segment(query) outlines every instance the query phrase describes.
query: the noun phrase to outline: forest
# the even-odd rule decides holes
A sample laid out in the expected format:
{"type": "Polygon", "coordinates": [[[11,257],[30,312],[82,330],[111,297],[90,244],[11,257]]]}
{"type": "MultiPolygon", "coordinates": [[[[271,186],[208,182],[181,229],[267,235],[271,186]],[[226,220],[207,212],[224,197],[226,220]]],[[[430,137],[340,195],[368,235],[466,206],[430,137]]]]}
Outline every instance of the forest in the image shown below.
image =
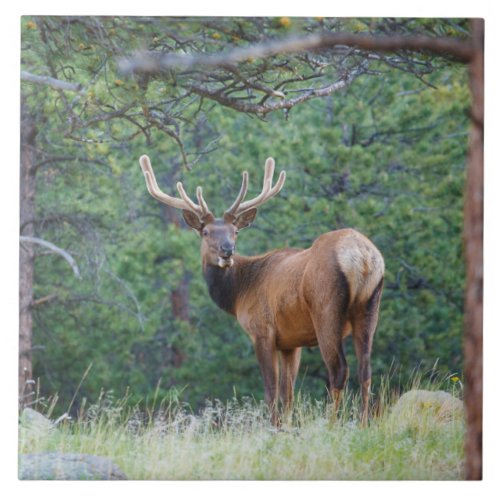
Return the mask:
{"type": "MultiPolygon", "coordinates": [[[[199,236],[187,227],[179,212],[157,202],[148,194],[138,160],[143,153],[150,156],[161,188],[172,195],[179,180],[192,196],[199,184],[212,210],[220,216],[238,193],[243,169],[249,171],[251,196],[259,193],[266,158],[272,156],[288,176],[281,194],[261,208],[253,225],[239,235],[238,252],[251,256],[281,247],[307,248],[323,232],[352,226],[370,238],[385,257],[386,275],[372,357],[374,395],[387,375],[396,392],[418,373],[426,379],[462,380],[464,291],[463,200],[471,102],[467,66],[451,55],[404,49],[388,53],[338,44],[321,51],[313,49],[267,56],[249,51],[242,60],[215,65],[202,57],[289,37],[315,34],[420,35],[465,39],[471,35],[465,19],[58,17],[25,16],[21,20],[21,278],[20,346],[22,399],[43,401],[57,396],[57,406],[72,413],[100,398],[124,398],[133,405],[173,396],[197,411],[209,401],[264,397],[261,378],[250,340],[234,320],[211,301],[201,272],[199,236]]],[[[317,348],[305,348],[296,389],[316,400],[326,400],[327,373],[317,348]]],[[[351,337],[344,341],[351,373],[349,386],[357,391],[356,366],[351,337]]]]}

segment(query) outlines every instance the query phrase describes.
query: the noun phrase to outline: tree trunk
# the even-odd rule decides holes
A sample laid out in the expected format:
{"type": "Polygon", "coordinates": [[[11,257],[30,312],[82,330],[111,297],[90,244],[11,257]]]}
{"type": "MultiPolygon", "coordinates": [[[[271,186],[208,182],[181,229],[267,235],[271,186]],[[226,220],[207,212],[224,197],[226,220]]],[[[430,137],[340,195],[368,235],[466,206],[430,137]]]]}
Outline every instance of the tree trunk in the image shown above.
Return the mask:
{"type": "MultiPolygon", "coordinates": [[[[171,291],[170,298],[172,309],[172,314],[174,318],[184,321],[189,322],[190,301],[189,292],[189,285],[190,279],[189,274],[184,268],[184,270],[181,282],[171,291]]],[[[162,217],[166,224],[171,223],[177,227],[181,227],[181,220],[177,210],[171,207],[162,204],[162,217]]],[[[184,352],[175,345],[173,348],[173,363],[176,368],[180,367],[183,363],[186,357],[184,352]]]]}
{"type": "MultiPolygon", "coordinates": [[[[171,293],[172,314],[174,318],[189,322],[189,277],[188,272],[184,271],[182,279],[178,285],[171,293]]],[[[176,346],[173,346],[173,364],[176,369],[184,363],[186,356],[182,349],[176,346]]]]}
{"type": "MultiPolygon", "coordinates": [[[[33,387],[31,381],[33,376],[32,371],[32,314],[34,263],[34,255],[33,242],[24,242],[20,245],[19,268],[19,390],[20,404],[23,406],[30,403],[33,387]]],[[[35,141],[37,133],[34,119],[30,114],[23,99],[21,106],[20,198],[20,235],[34,237],[36,171],[34,164],[35,152],[35,141]]]]}
{"type": "Polygon", "coordinates": [[[464,227],[466,274],[464,352],[465,400],[467,419],[467,428],[465,448],[466,459],[465,470],[466,479],[475,480],[482,480],[482,414],[483,392],[482,376],[483,360],[483,136],[484,114],[484,20],[478,19],[472,21],[472,30],[474,53],[470,66],[470,82],[472,97],[472,122],[470,138],[464,213],[464,227]]]}

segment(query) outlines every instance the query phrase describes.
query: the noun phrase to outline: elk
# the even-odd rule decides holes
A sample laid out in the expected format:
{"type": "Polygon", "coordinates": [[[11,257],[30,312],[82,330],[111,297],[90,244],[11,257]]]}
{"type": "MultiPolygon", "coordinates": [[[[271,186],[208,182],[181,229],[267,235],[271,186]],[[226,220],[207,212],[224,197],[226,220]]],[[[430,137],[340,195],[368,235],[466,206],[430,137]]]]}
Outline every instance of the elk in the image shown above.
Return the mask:
{"type": "Polygon", "coordinates": [[[321,234],[308,249],[285,248],[271,251],[262,255],[247,257],[235,253],[238,232],[252,223],[260,206],[279,193],[285,183],[286,173],[281,170],[277,182],[273,185],[275,163],[271,157],[266,160],[262,192],[252,200],[244,201],[248,188],[248,173],[244,171],[240,190],[235,200],[220,219],[215,217],[204,200],[201,186],[196,189],[197,203],[188,197],[181,182],[176,184],[180,198],[170,196],[159,189],[149,157],[144,155],[139,159],[149,193],[158,201],[181,210],[186,223],[201,235],[201,251],[202,271],[211,298],[221,309],[234,316],[251,338],[264,382],[265,400],[269,408],[272,424],[279,425],[278,401],[280,396],[285,414],[290,411],[294,395],[294,386],[299,367],[302,347],[318,346],[328,372],[329,392],[337,413],[349,371],[343,349],[343,339],[352,332],[358,367],[358,375],[362,397],[361,420],[364,425],[368,420],[371,377],[370,359],[373,339],[377,323],[384,275],[384,261],[382,255],[370,240],[353,229],[341,229],[321,234]]]}

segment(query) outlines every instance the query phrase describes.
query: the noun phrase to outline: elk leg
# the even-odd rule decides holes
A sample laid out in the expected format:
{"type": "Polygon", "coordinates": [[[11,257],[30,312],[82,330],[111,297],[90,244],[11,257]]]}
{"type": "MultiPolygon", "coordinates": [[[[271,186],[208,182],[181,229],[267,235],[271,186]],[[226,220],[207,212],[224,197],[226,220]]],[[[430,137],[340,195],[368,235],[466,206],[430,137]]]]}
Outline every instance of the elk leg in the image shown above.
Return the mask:
{"type": "Polygon", "coordinates": [[[366,304],[364,304],[357,310],[352,322],[353,330],[353,338],[355,350],[358,362],[358,378],[361,389],[362,402],[361,417],[361,422],[364,426],[368,423],[369,413],[369,402],[371,382],[371,354],[373,339],[377,324],[382,286],[382,280],[366,304]]]}
{"type": "Polygon", "coordinates": [[[345,324],[345,320],[338,316],[332,321],[328,321],[323,320],[319,325],[315,325],[316,333],[321,354],[328,371],[329,387],[330,394],[334,405],[334,414],[336,417],[341,401],[343,392],[349,373],[348,367],[344,353],[343,347],[342,336],[345,324]]]}
{"type": "Polygon", "coordinates": [[[301,349],[298,348],[294,349],[281,351],[280,391],[280,395],[284,409],[284,414],[288,416],[292,407],[294,396],[294,387],[300,363],[301,349]]]}
{"type": "Polygon", "coordinates": [[[278,364],[278,354],[272,342],[264,338],[257,338],[255,342],[255,350],[257,358],[263,378],[264,382],[265,401],[268,406],[271,416],[271,421],[273,425],[278,426],[279,422],[278,410],[277,406],[278,402],[278,373],[279,369],[278,364]]]}
{"type": "Polygon", "coordinates": [[[343,392],[349,374],[349,370],[343,350],[342,340],[340,343],[323,357],[327,366],[329,378],[329,384],[330,392],[334,407],[335,414],[337,414],[339,409],[343,394],[343,392]]]}

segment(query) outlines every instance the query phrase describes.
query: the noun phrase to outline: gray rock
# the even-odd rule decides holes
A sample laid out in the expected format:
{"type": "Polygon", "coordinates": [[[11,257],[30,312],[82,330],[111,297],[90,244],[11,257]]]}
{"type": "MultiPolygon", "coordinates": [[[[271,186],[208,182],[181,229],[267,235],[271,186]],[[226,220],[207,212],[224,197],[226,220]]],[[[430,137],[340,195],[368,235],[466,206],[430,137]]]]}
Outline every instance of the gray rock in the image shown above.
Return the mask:
{"type": "Polygon", "coordinates": [[[53,424],[50,420],[40,413],[30,408],[24,408],[21,414],[20,421],[21,426],[36,432],[45,433],[53,428],[53,424]]]}
{"type": "Polygon", "coordinates": [[[416,417],[430,417],[434,419],[438,422],[448,422],[454,419],[462,418],[464,414],[464,409],[463,402],[459,399],[444,391],[412,390],[402,395],[392,409],[392,417],[403,421],[416,417]]]}
{"type": "Polygon", "coordinates": [[[123,480],[127,479],[126,475],[108,458],[83,454],[69,453],[65,454],[54,452],[46,452],[34,454],[23,454],[19,456],[19,468],[18,475],[20,480],[123,480]]]}

